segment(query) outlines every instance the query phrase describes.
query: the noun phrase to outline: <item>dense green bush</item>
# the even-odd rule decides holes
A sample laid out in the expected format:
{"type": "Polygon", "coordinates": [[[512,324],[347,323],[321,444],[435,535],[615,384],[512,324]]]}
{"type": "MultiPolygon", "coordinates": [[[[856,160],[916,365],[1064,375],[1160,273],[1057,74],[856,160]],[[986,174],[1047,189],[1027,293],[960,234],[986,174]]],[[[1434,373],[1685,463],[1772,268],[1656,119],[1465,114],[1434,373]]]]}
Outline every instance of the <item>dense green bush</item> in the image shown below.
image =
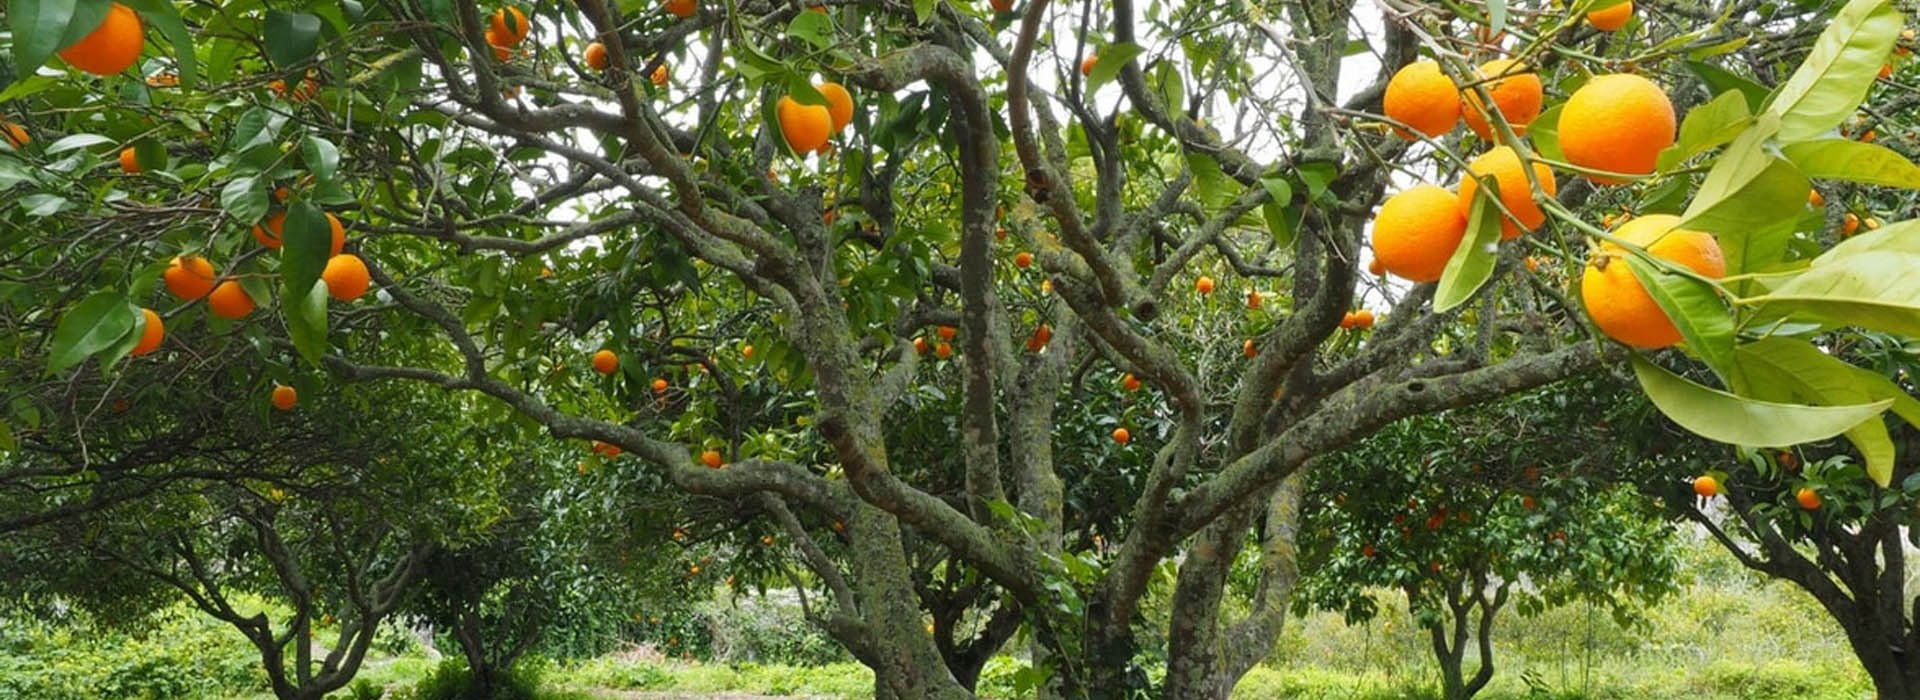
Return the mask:
{"type": "Polygon", "coordinates": [[[127,699],[222,698],[266,688],[257,652],[230,627],[183,605],[157,612],[140,630],[128,631],[98,623],[77,612],[56,623],[0,617],[0,700],[53,700],[106,698],[127,699]]]}

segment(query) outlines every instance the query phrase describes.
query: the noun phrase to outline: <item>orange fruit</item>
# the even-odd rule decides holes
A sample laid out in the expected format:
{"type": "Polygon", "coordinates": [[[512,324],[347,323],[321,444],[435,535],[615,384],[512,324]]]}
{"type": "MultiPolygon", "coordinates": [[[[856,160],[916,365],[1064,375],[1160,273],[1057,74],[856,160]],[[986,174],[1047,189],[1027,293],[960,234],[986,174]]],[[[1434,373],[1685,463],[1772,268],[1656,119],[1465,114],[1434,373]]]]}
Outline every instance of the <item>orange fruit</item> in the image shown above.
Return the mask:
{"type": "Polygon", "coordinates": [[[940,342],[935,346],[934,353],[939,359],[949,359],[952,355],[952,347],[950,343],[946,342],[940,342]]]}
{"type": "Polygon", "coordinates": [[[664,87],[668,84],[670,75],[668,68],[665,64],[660,64],[653,72],[650,77],[652,84],[657,87],[664,87]]]}
{"type": "Polygon", "coordinates": [[[594,354],[591,361],[595,371],[604,375],[613,373],[618,368],[619,358],[614,352],[608,349],[601,349],[594,354]]]}
{"type": "Polygon", "coordinates": [[[1258,353],[1257,347],[1252,339],[1246,339],[1243,343],[1243,354],[1248,358],[1252,358],[1257,357],[1258,353]]]}
{"type": "Polygon", "coordinates": [[[136,150],[132,148],[126,148],[121,151],[119,155],[119,164],[124,173],[129,174],[137,174],[141,172],[141,168],[138,162],[137,157],[136,150]]]}
{"type": "Polygon", "coordinates": [[[742,351],[741,350],[743,358],[751,359],[754,353],[754,348],[751,344],[743,346],[742,351]]]}
{"type": "Polygon", "coordinates": [[[913,342],[916,353],[923,355],[930,351],[930,346],[924,337],[916,337],[913,342]]]}
{"type": "Polygon", "coordinates": [[[1354,326],[1358,329],[1369,329],[1374,325],[1375,319],[1373,312],[1371,310],[1363,309],[1358,311],[1354,312],[1354,326]]]}
{"type": "Polygon", "coordinates": [[[297,403],[298,398],[297,392],[293,387],[285,385],[277,385],[272,389],[271,402],[276,409],[283,411],[290,411],[297,403]]]}
{"type": "Polygon", "coordinates": [[[31,142],[31,137],[24,127],[16,123],[0,120],[0,136],[4,136],[7,143],[14,148],[23,148],[31,142]]]}
{"type": "Polygon", "coordinates": [[[723,465],[722,457],[719,451],[710,449],[704,451],[701,455],[701,462],[706,466],[710,468],[719,468],[723,465]]]}
{"type": "Polygon", "coordinates": [[[141,308],[144,319],[140,338],[130,352],[131,356],[141,356],[151,353],[161,345],[165,335],[164,324],[160,316],[153,310],[146,308],[141,308]]]}
{"type": "Polygon", "coordinates": [[[246,317],[255,309],[255,302],[238,281],[228,279],[216,286],[207,298],[210,311],[216,315],[229,320],[236,320],[246,317]]]}
{"type": "Polygon", "coordinates": [[[1387,272],[1384,264],[1378,257],[1374,257],[1369,262],[1368,270],[1371,275],[1378,276],[1383,276],[1387,272]]]}
{"type": "MultiPolygon", "coordinates": [[[[1436,137],[1451,131],[1461,116],[1461,91],[1451,78],[1444,73],[1438,63],[1433,61],[1418,61],[1407,65],[1396,72],[1387,85],[1383,98],[1383,110],[1386,116],[1404,124],[1429,137],[1436,137]]],[[[1404,139],[1412,140],[1416,138],[1412,133],[1395,126],[1394,131],[1404,139]]]]}
{"type": "MultiPolygon", "coordinates": [[[[1589,316],[1602,332],[1618,341],[1638,348],[1661,348],[1675,344],[1682,339],[1680,332],[1635,276],[1625,258],[1630,253],[1608,242],[1591,256],[1582,277],[1580,293],[1589,316]]],[[[1710,234],[1677,228],[1679,217],[1663,214],[1642,216],[1622,224],[1614,235],[1626,241],[1643,247],[1650,256],[1679,264],[1705,277],[1718,278],[1726,272],[1720,246],[1710,234]]]]}
{"type": "Polygon", "coordinates": [[[937,328],[937,335],[941,340],[950,341],[956,336],[957,332],[956,327],[943,325],[937,328]]]}
{"type": "Polygon", "coordinates": [[[586,46],[583,56],[583,61],[590,69],[598,71],[605,70],[609,63],[607,49],[601,42],[595,41],[586,46]]]}
{"type": "Polygon", "coordinates": [[[1083,76],[1089,76],[1098,61],[1098,54],[1092,54],[1083,59],[1079,68],[1083,76]]]}
{"type": "Polygon", "coordinates": [[[511,47],[516,46],[525,40],[531,31],[526,16],[517,8],[509,6],[496,11],[492,18],[488,31],[495,35],[488,39],[495,46],[511,47]],[[503,40],[498,42],[492,42],[494,38],[503,40]]]}
{"type": "Polygon", "coordinates": [[[1247,302],[1248,309],[1256,310],[1262,308],[1263,300],[1258,290],[1250,289],[1248,293],[1247,302]]]}
{"type": "Polygon", "coordinates": [[[1719,489],[1719,485],[1716,479],[1710,475],[1701,475],[1694,480],[1693,484],[1693,488],[1696,494],[1703,498],[1712,498],[1718,494],[1719,489]]]}
{"type": "Polygon", "coordinates": [[[1118,427],[1113,431],[1112,436],[1113,440],[1118,444],[1125,445],[1130,442],[1130,431],[1124,427],[1118,427]]]}
{"type": "Polygon", "coordinates": [[[1799,488],[1794,496],[1801,508],[1811,511],[1820,509],[1822,505],[1822,500],[1814,489],[1807,487],[1799,488]]]}
{"type": "Polygon", "coordinates": [[[1052,332],[1049,325],[1043,324],[1037,327],[1028,341],[1027,346],[1031,352],[1038,352],[1045,348],[1050,342],[1052,332]]]}
{"type": "Polygon", "coordinates": [[[1373,264],[1385,271],[1408,280],[1421,283],[1437,281],[1466,233],[1467,219],[1460,206],[1461,199],[1452,192],[1433,184],[1422,184],[1387,198],[1374,219],[1372,236],[1373,264]]]}
{"type": "Polygon", "coordinates": [[[1632,17],[1634,8],[1631,0],[1603,9],[1587,13],[1586,22],[1602,32],[1614,32],[1624,27],[1632,17]]]}
{"type": "Polygon", "coordinates": [[[826,82],[814,86],[825,97],[828,103],[827,107],[831,121],[831,127],[834,132],[842,131],[851,121],[853,117],[855,106],[852,96],[846,88],[837,82],[826,82]]]}
{"type": "Polygon", "coordinates": [[[1877,75],[1878,78],[1883,80],[1888,79],[1892,76],[1893,70],[1891,63],[1885,63],[1879,71],[1877,75]]]}
{"type": "MultiPolygon", "coordinates": [[[[1491,175],[1497,180],[1499,201],[1513,214],[1502,221],[1502,240],[1509,240],[1538,227],[1545,221],[1545,215],[1534,200],[1532,185],[1522,170],[1519,157],[1511,147],[1499,146],[1469,162],[1467,174],[1460,181],[1458,201],[1463,218],[1468,217],[1479,185],[1477,176],[1491,175]]],[[[1534,173],[1546,195],[1553,196],[1557,191],[1557,184],[1551,170],[1544,164],[1536,162],[1532,164],[1534,173]]]]}
{"type": "Polygon", "coordinates": [[[663,378],[657,378],[652,381],[651,386],[652,390],[656,393],[665,393],[670,386],[667,380],[663,378]]]}
{"type": "Polygon", "coordinates": [[[1882,223],[1876,218],[1872,217],[1868,217],[1862,220],[1864,227],[1869,231],[1878,229],[1882,223]]]}
{"type": "Polygon", "coordinates": [[[802,104],[788,96],[780,98],[776,110],[776,118],[783,136],[794,153],[803,154],[817,150],[827,142],[831,134],[832,118],[827,106],[802,104]]]}
{"type": "MultiPolygon", "coordinates": [[[[1512,128],[1515,136],[1525,136],[1527,125],[1539,115],[1543,104],[1543,85],[1538,75],[1509,59],[1496,59],[1482,64],[1477,70],[1482,81],[1481,85],[1491,97],[1494,105],[1512,128]]],[[[1493,133],[1489,119],[1481,115],[1479,93],[1471,87],[1462,89],[1465,99],[1462,114],[1470,128],[1483,140],[1493,140],[1493,133]]]]}
{"type": "Polygon", "coordinates": [[[256,240],[269,249],[278,249],[282,247],[283,242],[282,238],[286,213],[282,211],[273,214],[266,220],[264,228],[257,224],[252,228],[252,233],[256,240]]]}
{"type": "MultiPolygon", "coordinates": [[[[774,544],[775,538],[771,535],[763,535],[760,542],[765,546],[771,546],[774,544]]],[[[732,580],[730,576],[728,580],[732,580]]]]}
{"type": "Polygon", "coordinates": [[[592,442],[591,448],[593,452],[609,458],[615,458],[623,453],[623,449],[616,445],[596,440],[592,442]]]}
{"type": "Polygon", "coordinates": [[[1355,327],[1356,323],[1356,317],[1353,311],[1345,312],[1338,326],[1343,329],[1351,329],[1355,327]]]}
{"type": "MultiPolygon", "coordinates": [[[[1673,107],[1665,91],[1645,78],[1630,74],[1608,74],[1594,77],[1572,94],[1564,104],[1558,124],[1560,145],[1568,161],[1584,168],[1636,175],[1646,175],[1654,170],[1659,153],[1675,142],[1677,121],[1673,107]]],[[[1583,173],[1590,180],[1603,184],[1621,184],[1623,180],[1583,173]]]]}
{"type": "Polygon", "coordinates": [[[335,256],[340,254],[344,247],[345,239],[344,227],[341,221],[330,212],[325,215],[329,225],[331,237],[330,241],[329,256],[335,256]]]}
{"type": "Polygon", "coordinates": [[[1123,389],[1129,392],[1138,391],[1142,385],[1140,381],[1135,375],[1128,373],[1123,376],[1122,381],[1122,385],[1123,389]]]}
{"type": "Polygon", "coordinates": [[[698,11],[698,7],[697,0],[665,0],[664,5],[664,9],[670,14],[679,18],[686,18],[693,17],[698,11]]]}
{"type": "Polygon", "coordinates": [[[1853,235],[1858,229],[1860,225],[1860,221],[1858,216],[1851,212],[1846,212],[1843,217],[1843,223],[1841,232],[1843,237],[1853,235]]]}
{"type": "Polygon", "coordinates": [[[143,50],[144,44],[143,24],[138,14],[127,6],[116,2],[111,4],[107,16],[95,29],[77,42],[58,52],[59,57],[72,66],[86,72],[102,76],[120,73],[133,65],[143,50]]]}
{"type": "Polygon", "coordinates": [[[370,282],[369,272],[363,261],[357,256],[349,254],[333,255],[323,269],[322,278],[326,283],[329,295],[342,302],[351,302],[361,297],[368,289],[370,282]]]}
{"type": "Polygon", "coordinates": [[[184,301],[191,301],[207,296],[215,288],[215,271],[207,260],[198,256],[184,256],[175,258],[163,274],[163,279],[166,289],[174,296],[184,301]]]}
{"type": "Polygon", "coordinates": [[[1209,295],[1214,291],[1215,285],[1214,281],[1208,276],[1201,276],[1196,280],[1195,287],[1196,291],[1202,295],[1209,295]]]}
{"type": "Polygon", "coordinates": [[[1023,251],[1016,254],[1014,261],[1015,268],[1026,269],[1032,264],[1032,256],[1029,252],[1023,251]]]}
{"type": "Polygon", "coordinates": [[[990,7],[996,12],[1003,13],[1010,12],[1013,7],[1013,0],[989,0],[990,7]]]}
{"type": "Polygon", "coordinates": [[[1825,207],[1825,202],[1824,197],[1816,190],[1809,190],[1808,205],[1814,207],[1825,207]]]}

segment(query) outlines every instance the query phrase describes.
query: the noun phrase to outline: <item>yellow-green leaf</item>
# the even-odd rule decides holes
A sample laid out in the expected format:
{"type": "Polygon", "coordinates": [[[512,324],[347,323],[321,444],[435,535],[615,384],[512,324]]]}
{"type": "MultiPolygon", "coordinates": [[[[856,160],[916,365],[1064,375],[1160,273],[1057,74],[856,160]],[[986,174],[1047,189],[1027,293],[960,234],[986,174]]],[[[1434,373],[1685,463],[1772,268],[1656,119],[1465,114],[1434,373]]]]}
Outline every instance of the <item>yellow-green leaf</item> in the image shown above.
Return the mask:
{"type": "Polygon", "coordinates": [[[1785,143],[1820,138],[1852,115],[1866,97],[1895,42],[1902,27],[1901,13],[1887,0],[1851,0],[1835,16],[1815,42],[1811,51],[1801,65],[1775,93],[1766,110],[1782,118],[1779,139],[1785,143]]]}
{"type": "Polygon", "coordinates": [[[1889,399],[1861,405],[1837,406],[1812,406],[1772,402],[1744,397],[1700,385],[1670,372],[1635,353],[1632,360],[1635,373],[1648,397],[1661,412],[1683,428],[1707,438],[1728,444],[1767,447],[1780,447],[1831,438],[1877,416],[1894,402],[1889,399]]]}

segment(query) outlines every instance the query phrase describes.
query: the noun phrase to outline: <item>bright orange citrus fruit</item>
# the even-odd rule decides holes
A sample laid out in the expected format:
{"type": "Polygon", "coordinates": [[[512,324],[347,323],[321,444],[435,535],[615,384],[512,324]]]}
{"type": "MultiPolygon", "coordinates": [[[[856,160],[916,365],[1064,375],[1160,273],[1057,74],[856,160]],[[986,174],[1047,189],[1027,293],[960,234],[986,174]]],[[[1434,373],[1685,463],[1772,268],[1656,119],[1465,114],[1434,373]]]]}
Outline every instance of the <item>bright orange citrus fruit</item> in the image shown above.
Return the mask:
{"type": "MultiPolygon", "coordinates": [[[[1516,136],[1525,136],[1527,126],[1540,114],[1543,104],[1543,85],[1537,74],[1509,59],[1496,59],[1482,64],[1476,71],[1485,82],[1481,85],[1492,98],[1494,105],[1511,127],[1516,136]]],[[[1493,140],[1493,131],[1488,118],[1482,116],[1477,105],[1481,104],[1478,92],[1470,87],[1462,89],[1465,99],[1462,114],[1470,128],[1483,140],[1493,140]]]]}
{"type": "Polygon", "coordinates": [[[826,144],[832,132],[832,117],[827,106],[802,104],[789,96],[781,98],[776,108],[776,115],[781,131],[789,146],[797,154],[803,154],[817,150],[826,144]]]}
{"type": "Polygon", "coordinates": [[[153,309],[141,308],[144,319],[141,336],[131,351],[131,356],[141,356],[151,353],[159,347],[164,339],[165,332],[163,320],[153,309]]]}
{"type": "Polygon", "coordinates": [[[1438,280],[1466,232],[1467,220],[1460,207],[1460,198],[1453,193],[1433,184],[1422,184],[1388,198],[1382,205],[1374,221],[1372,242],[1375,262],[1385,271],[1414,282],[1433,282],[1438,280]]]}
{"type": "MultiPolygon", "coordinates": [[[[1629,253],[1613,243],[1605,243],[1591,257],[1583,274],[1580,291],[1583,304],[1594,323],[1603,333],[1625,344],[1640,348],[1663,348],[1677,343],[1683,338],[1678,329],[1633,273],[1626,257],[1629,253]]],[[[1679,264],[1705,277],[1718,278],[1726,272],[1721,250],[1711,234],[1678,228],[1679,216],[1660,214],[1642,216],[1622,224],[1612,235],[1644,248],[1650,256],[1679,264]]]]}
{"type": "MultiPolygon", "coordinates": [[[[1502,240],[1508,240],[1539,227],[1545,220],[1545,215],[1534,199],[1532,184],[1523,172],[1518,154],[1511,147],[1499,146],[1469,162],[1467,173],[1460,179],[1458,200],[1463,216],[1469,216],[1479,185],[1477,177],[1490,175],[1497,180],[1499,201],[1513,214],[1502,221],[1502,240]]],[[[1534,162],[1532,169],[1546,195],[1553,196],[1557,191],[1557,183],[1551,170],[1544,163],[1534,162]]]]}
{"type": "Polygon", "coordinates": [[[215,287],[208,297],[208,305],[211,312],[220,317],[231,320],[237,320],[245,317],[255,309],[255,303],[239,282],[234,280],[226,280],[215,287]]]}
{"type": "Polygon", "coordinates": [[[215,271],[207,260],[198,256],[182,256],[174,259],[163,274],[163,281],[169,293],[184,301],[191,301],[207,296],[215,287],[215,271]]]}
{"type": "MultiPolygon", "coordinates": [[[[1675,142],[1677,121],[1674,109],[1665,91],[1645,78],[1630,74],[1608,74],[1594,77],[1571,95],[1562,108],[1558,124],[1560,146],[1568,161],[1584,168],[1634,175],[1646,175],[1654,170],[1659,153],[1675,142]]],[[[1590,179],[1603,184],[1619,184],[1625,181],[1604,176],[1585,175],[1590,179]]]]}
{"type": "Polygon", "coordinates": [[[144,47],[143,23],[138,14],[127,6],[116,2],[111,4],[107,16],[98,27],[77,42],[58,52],[59,56],[69,64],[83,71],[99,75],[113,75],[124,71],[135,63],[144,47]]]}
{"type": "MultiPolygon", "coordinates": [[[[1409,64],[1396,72],[1387,85],[1383,98],[1383,110],[1386,116],[1403,123],[1429,137],[1437,137],[1451,131],[1461,116],[1461,95],[1458,86],[1441,69],[1440,65],[1433,61],[1419,61],[1409,64]]],[[[1406,140],[1414,140],[1414,134],[1395,126],[1394,131],[1406,140]]]]}

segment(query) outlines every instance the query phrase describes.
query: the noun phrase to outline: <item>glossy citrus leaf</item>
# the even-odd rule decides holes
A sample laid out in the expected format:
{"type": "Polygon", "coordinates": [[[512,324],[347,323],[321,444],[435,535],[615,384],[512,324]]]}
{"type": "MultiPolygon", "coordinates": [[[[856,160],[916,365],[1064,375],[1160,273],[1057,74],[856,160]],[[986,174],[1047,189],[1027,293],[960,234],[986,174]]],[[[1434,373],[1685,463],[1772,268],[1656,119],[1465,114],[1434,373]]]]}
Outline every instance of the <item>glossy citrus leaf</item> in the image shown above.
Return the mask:
{"type": "Polygon", "coordinates": [[[317,16],[307,13],[298,13],[275,9],[267,11],[264,27],[265,37],[264,48],[275,66],[284,69],[306,60],[317,52],[322,22],[317,16]]]}
{"type": "Polygon", "coordinates": [[[119,0],[139,13],[145,23],[159,31],[171,45],[176,74],[182,87],[191,88],[195,85],[198,74],[198,62],[191,35],[175,5],[167,0],[119,0]]]}
{"type": "Polygon", "coordinates": [[[1890,332],[1920,338],[1920,275],[1914,274],[1920,265],[1920,220],[1908,220],[1848,239],[1815,259],[1805,271],[1773,287],[1767,294],[1741,302],[1758,307],[1758,319],[1793,318],[1890,332]]]}
{"type": "Polygon", "coordinates": [[[1636,353],[1632,359],[1634,371],[1648,397],[1663,414],[1687,430],[1716,441],[1738,445],[1770,447],[1788,446],[1830,438],[1877,416],[1893,403],[1891,399],[1859,405],[1835,406],[1810,406],[1757,400],[1706,387],[1667,371],[1636,353]]]}
{"type": "Polygon", "coordinates": [[[300,201],[289,206],[284,224],[284,242],[281,251],[281,273],[283,277],[283,294],[289,298],[297,298],[319,279],[328,259],[331,245],[331,226],[322,211],[311,203],[300,201]]]}
{"type": "Polygon", "coordinates": [[[327,311],[328,290],[325,282],[316,280],[308,285],[305,292],[286,294],[283,298],[283,308],[289,335],[301,357],[314,364],[318,365],[325,353],[328,322],[327,311]]]}
{"type": "Polygon", "coordinates": [[[1434,307],[1436,311],[1443,312],[1453,309],[1471,298],[1490,277],[1497,261],[1498,244],[1501,233],[1501,216],[1489,193],[1498,191],[1498,187],[1481,187],[1471,207],[1467,231],[1443,270],[1435,298],[1434,307]]]}
{"type": "Polygon", "coordinates": [[[1781,149],[1786,158],[1794,163],[1803,174],[1812,179],[1838,180],[1911,189],[1920,189],[1920,168],[1895,151],[1879,145],[1848,139],[1834,138],[1788,144],[1781,149]]]}
{"type": "Polygon", "coordinates": [[[81,363],[94,354],[110,348],[134,331],[142,316],[128,298],[118,291],[100,291],[88,296],[63,315],[56,326],[49,361],[49,371],[56,373],[81,363]]]}
{"type": "Polygon", "coordinates": [[[1658,159],[1658,169],[1666,170],[1734,139],[1754,120],[1745,98],[1738,91],[1725,91],[1707,103],[1689,110],[1681,125],[1676,143],[1661,153],[1658,159]]]}
{"type": "Polygon", "coordinates": [[[1868,93],[1902,29],[1901,13],[1887,0],[1851,0],[1836,14],[1816,41],[1806,59],[1778,90],[1766,109],[1781,118],[1780,140],[1787,142],[1802,141],[1819,137],[1831,131],[1854,113],[1868,93]]]}
{"type": "Polygon", "coordinates": [[[12,34],[12,53],[17,70],[22,74],[31,75],[34,69],[48,62],[55,52],[82,37],[105,20],[111,6],[110,0],[12,0],[7,7],[9,24],[12,34]]]}
{"type": "Polygon", "coordinates": [[[1679,330],[1687,347],[1715,372],[1725,377],[1731,364],[1735,332],[1732,315],[1712,285],[1694,277],[1665,269],[1638,255],[1625,255],[1625,259],[1634,275],[1679,330]]]}
{"type": "Polygon", "coordinates": [[[1088,77],[1087,85],[1090,92],[1115,79],[1126,64],[1142,53],[1143,49],[1135,44],[1122,42],[1108,45],[1101,48],[1096,61],[1088,77]]]}
{"type": "MultiPolygon", "coordinates": [[[[1741,345],[1735,352],[1739,390],[1744,394],[1767,400],[1831,406],[1864,404],[1883,399],[1894,401],[1893,411],[1920,416],[1920,404],[1885,377],[1847,364],[1803,340],[1776,336],[1741,345]]],[[[1882,487],[1889,484],[1894,464],[1895,450],[1885,424],[1878,420],[1867,420],[1848,430],[1846,434],[1863,456],[1869,476],[1882,487]]]]}

